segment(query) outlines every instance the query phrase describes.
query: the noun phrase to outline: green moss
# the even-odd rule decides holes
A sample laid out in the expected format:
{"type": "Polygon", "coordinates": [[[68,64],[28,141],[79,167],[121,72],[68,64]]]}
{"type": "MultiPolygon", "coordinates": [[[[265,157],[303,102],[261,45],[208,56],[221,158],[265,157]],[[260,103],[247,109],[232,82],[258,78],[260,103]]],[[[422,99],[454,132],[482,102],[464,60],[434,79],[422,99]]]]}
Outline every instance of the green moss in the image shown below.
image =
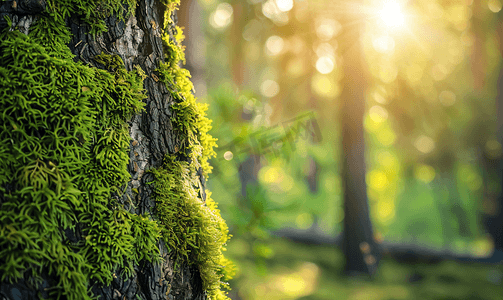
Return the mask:
{"type": "Polygon", "coordinates": [[[163,28],[166,28],[173,22],[170,16],[171,16],[174,11],[177,10],[180,3],[180,0],[160,0],[160,2],[164,4],[166,8],[166,10],[164,12],[164,21],[163,28]]]}
{"type": "Polygon", "coordinates": [[[205,116],[209,105],[197,102],[192,92],[194,88],[190,78],[190,72],[179,65],[185,61],[184,49],[181,45],[183,38],[180,27],[175,27],[177,40],[172,41],[167,33],[163,37],[163,42],[166,62],[160,64],[157,71],[161,80],[166,83],[166,86],[171,93],[175,101],[172,108],[175,113],[174,122],[184,138],[185,142],[182,146],[181,153],[190,153],[191,160],[195,168],[202,167],[205,175],[210,174],[212,169],[207,160],[217,155],[213,149],[216,145],[216,140],[208,133],[211,128],[211,121],[205,116]]]}
{"type": "Polygon", "coordinates": [[[63,296],[69,299],[90,299],[92,294],[87,290],[93,281],[110,284],[114,272],[121,266],[127,276],[139,260],[160,261],[157,241],[161,233],[155,221],[126,212],[110,196],[130,179],[127,170],[129,143],[126,119],[143,107],[142,100],[145,96],[142,86],[143,74],[139,71],[126,72],[119,57],[101,55],[95,58],[106,66],[108,70],[100,70],[75,63],[63,45],[56,46],[63,51],[54,53],[54,47],[45,47],[37,41],[16,31],[2,33],[0,37],[0,90],[1,96],[0,113],[0,193],[2,200],[0,219],[0,280],[17,281],[30,267],[35,283],[40,283],[39,275],[44,269],[58,279],[49,293],[56,298],[63,296]],[[82,235],[82,240],[73,243],[68,236],[68,232],[78,233],[82,235]]]}
{"type": "Polygon", "coordinates": [[[231,277],[233,271],[232,263],[224,258],[223,253],[225,245],[229,237],[227,225],[221,217],[216,204],[211,198],[211,193],[208,192],[205,205],[199,196],[198,179],[195,173],[186,161],[177,161],[175,157],[167,155],[162,168],[151,170],[156,178],[155,184],[156,200],[156,213],[161,224],[163,240],[164,238],[175,262],[175,267],[184,261],[198,265],[204,288],[211,299],[227,299],[221,288],[227,286],[222,281],[231,277]]]}
{"type": "Polygon", "coordinates": [[[90,32],[94,34],[103,32],[107,30],[104,19],[112,15],[118,16],[120,20],[125,20],[126,17],[134,13],[137,4],[137,0],[128,0],[124,1],[110,0],[102,0],[98,1],[92,0],[48,0],[47,3],[51,19],[58,21],[64,21],[65,18],[71,15],[75,14],[88,24],[90,25],[90,32]]]}
{"type": "MultiPolygon", "coordinates": [[[[211,121],[206,116],[207,105],[198,103],[192,92],[194,88],[188,71],[180,66],[185,61],[184,48],[181,44],[184,38],[181,28],[176,26],[173,33],[174,39],[172,40],[166,29],[163,39],[165,62],[161,63],[157,70],[160,79],[164,82],[174,98],[175,102],[172,106],[174,113],[172,120],[183,139],[178,157],[185,161],[181,161],[173,156],[166,156],[163,167],[156,170],[151,170],[156,177],[156,214],[160,220],[164,239],[172,252],[177,264],[183,260],[197,264],[203,281],[203,287],[207,292],[209,299],[228,299],[223,288],[228,287],[224,282],[234,277],[235,267],[232,262],[224,257],[225,245],[229,237],[227,225],[221,217],[216,204],[211,197],[211,192],[207,191],[206,203],[199,196],[199,180],[196,173],[201,167],[205,176],[212,172],[208,159],[215,155],[216,140],[208,133],[211,128],[211,121]]],[[[173,1],[168,6],[167,18],[178,5],[177,1],[173,1]]],[[[165,26],[169,25],[169,21],[165,21],[165,26]]]]}

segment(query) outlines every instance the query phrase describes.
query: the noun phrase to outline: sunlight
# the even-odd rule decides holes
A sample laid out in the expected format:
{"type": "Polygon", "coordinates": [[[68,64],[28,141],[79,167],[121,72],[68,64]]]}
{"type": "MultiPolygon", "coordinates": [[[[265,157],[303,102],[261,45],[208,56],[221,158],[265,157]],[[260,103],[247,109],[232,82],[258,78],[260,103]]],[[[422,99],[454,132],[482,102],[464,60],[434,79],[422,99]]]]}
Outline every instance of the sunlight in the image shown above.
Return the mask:
{"type": "Polygon", "coordinates": [[[395,2],[390,2],[388,1],[380,11],[379,14],[380,19],[389,27],[392,28],[397,28],[403,26],[405,23],[405,17],[401,9],[399,4],[395,2]]]}
{"type": "Polygon", "coordinates": [[[293,7],[293,0],[276,0],[276,4],[279,10],[283,12],[287,12],[291,10],[293,7]]]}

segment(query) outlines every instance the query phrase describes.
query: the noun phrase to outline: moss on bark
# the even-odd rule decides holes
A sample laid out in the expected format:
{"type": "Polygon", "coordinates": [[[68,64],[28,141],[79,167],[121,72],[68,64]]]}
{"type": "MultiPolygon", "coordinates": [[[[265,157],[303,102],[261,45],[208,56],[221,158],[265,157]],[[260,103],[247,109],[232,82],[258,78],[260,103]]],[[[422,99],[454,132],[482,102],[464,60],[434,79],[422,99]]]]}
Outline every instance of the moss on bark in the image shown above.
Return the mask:
{"type": "MultiPolygon", "coordinates": [[[[67,45],[71,37],[65,21],[68,16],[77,15],[90,25],[90,31],[96,35],[106,30],[103,18],[116,14],[119,20],[135,11],[136,0],[121,1],[53,1],[49,0],[44,15],[39,16],[26,35],[16,30],[9,31],[11,24],[0,33],[0,127],[0,280],[12,282],[28,277],[28,286],[39,291],[39,298],[92,299],[91,285],[96,284],[109,285],[116,276],[127,278],[141,261],[162,263],[158,244],[162,237],[171,250],[170,255],[177,261],[184,259],[198,268],[208,299],[225,299],[222,280],[228,280],[232,274],[233,266],[221,253],[229,236],[227,228],[214,203],[198,179],[202,171],[206,176],[212,171],[207,161],[214,153],[215,139],[208,134],[212,122],[205,117],[206,106],[195,101],[188,72],[179,66],[183,60],[182,33],[178,27],[174,43],[164,38],[166,62],[159,65],[157,74],[173,96],[172,121],[182,140],[176,155],[166,154],[163,167],[151,170],[155,176],[156,206],[154,215],[137,215],[119,201],[130,178],[128,170],[130,142],[127,119],[143,109],[146,96],[143,86],[144,72],[139,66],[128,72],[119,56],[102,54],[94,57],[94,62],[99,68],[77,62],[67,45]],[[49,274],[49,287],[41,288],[42,277],[49,274]],[[178,219],[181,215],[185,216],[183,223],[178,219]]],[[[164,0],[168,17],[176,8],[177,2],[164,0]]]]}

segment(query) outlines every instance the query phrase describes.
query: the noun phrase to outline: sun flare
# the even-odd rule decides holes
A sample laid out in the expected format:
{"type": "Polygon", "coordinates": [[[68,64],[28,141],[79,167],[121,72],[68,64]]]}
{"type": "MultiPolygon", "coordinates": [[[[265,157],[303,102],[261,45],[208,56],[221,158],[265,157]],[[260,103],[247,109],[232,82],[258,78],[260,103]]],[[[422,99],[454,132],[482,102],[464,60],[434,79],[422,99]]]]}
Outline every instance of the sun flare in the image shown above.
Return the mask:
{"type": "Polygon", "coordinates": [[[404,13],[403,13],[399,4],[395,2],[392,2],[388,1],[388,3],[387,1],[381,10],[380,9],[379,15],[380,19],[384,22],[385,25],[391,28],[398,28],[404,25],[405,23],[405,18],[404,13]]]}

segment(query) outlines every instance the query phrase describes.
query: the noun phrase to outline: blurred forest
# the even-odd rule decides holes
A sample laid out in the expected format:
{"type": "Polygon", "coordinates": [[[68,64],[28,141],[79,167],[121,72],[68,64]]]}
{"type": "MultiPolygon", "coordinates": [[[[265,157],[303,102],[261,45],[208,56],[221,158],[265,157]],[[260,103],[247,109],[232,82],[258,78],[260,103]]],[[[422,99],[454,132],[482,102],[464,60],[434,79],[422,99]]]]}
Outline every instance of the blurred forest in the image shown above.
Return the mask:
{"type": "Polygon", "coordinates": [[[226,251],[238,268],[229,297],[235,299],[503,299],[503,211],[502,207],[503,79],[503,3],[499,0],[228,0],[183,0],[178,15],[179,25],[185,27],[186,67],[191,72],[197,98],[210,104],[208,114],[213,121],[211,134],[218,138],[217,156],[211,161],[213,168],[208,184],[233,235],[226,251]]]}

